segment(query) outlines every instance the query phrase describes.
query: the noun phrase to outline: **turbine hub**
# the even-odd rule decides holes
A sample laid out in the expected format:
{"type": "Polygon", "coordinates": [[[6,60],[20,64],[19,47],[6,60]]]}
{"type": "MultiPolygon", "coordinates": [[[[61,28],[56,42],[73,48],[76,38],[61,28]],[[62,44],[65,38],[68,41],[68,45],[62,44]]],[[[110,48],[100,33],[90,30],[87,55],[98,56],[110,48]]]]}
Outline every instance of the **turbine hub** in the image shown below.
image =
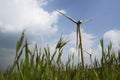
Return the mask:
{"type": "Polygon", "coordinates": [[[81,24],[82,23],[80,19],[77,23],[77,24],[81,24]]]}

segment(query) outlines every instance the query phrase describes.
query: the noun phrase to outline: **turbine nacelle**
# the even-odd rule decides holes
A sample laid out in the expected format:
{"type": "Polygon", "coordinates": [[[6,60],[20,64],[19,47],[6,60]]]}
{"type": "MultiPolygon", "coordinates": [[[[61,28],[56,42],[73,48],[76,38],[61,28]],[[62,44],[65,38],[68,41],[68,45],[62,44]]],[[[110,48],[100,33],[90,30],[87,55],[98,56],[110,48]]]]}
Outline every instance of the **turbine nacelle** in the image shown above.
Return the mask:
{"type": "Polygon", "coordinates": [[[76,23],[78,24],[82,24],[82,20],[80,20],[76,23]]]}
{"type": "Polygon", "coordinates": [[[88,22],[92,20],[94,20],[94,18],[89,18],[91,19],[83,20],[79,20],[78,22],[79,24],[83,24],[88,22]]]}

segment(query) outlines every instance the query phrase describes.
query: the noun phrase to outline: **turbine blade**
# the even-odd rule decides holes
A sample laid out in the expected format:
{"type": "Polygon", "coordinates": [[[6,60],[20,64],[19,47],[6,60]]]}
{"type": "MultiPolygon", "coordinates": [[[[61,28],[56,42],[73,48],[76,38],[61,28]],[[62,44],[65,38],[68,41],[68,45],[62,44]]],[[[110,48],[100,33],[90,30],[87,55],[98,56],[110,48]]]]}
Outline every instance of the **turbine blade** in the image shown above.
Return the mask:
{"type": "Polygon", "coordinates": [[[84,52],[90,55],[95,54],[93,52],[89,53],[88,51],[84,50],[84,52]]]}
{"type": "Polygon", "coordinates": [[[95,19],[93,18],[85,20],[81,20],[79,21],[83,24],[93,20],[95,19]]]}
{"type": "Polygon", "coordinates": [[[85,50],[84,51],[84,52],[90,55],[90,53],[85,50]]]}
{"type": "Polygon", "coordinates": [[[58,10],[55,10],[67,18],[73,22],[77,24],[77,23],[74,19],[69,16],[66,15],[58,10]]]}

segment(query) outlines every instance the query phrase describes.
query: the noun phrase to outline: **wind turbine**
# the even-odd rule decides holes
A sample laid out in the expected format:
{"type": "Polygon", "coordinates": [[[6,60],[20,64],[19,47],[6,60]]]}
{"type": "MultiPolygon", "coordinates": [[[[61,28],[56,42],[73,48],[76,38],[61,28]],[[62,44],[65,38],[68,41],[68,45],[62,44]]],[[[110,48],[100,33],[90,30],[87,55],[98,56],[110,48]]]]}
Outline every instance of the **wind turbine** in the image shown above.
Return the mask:
{"type": "MultiPolygon", "coordinates": [[[[84,57],[84,51],[82,41],[82,36],[81,29],[80,25],[89,21],[90,20],[92,19],[84,20],[79,20],[77,21],[72,18],[69,16],[63,13],[58,10],[55,10],[64,16],[77,25],[76,34],[76,48],[78,48],[78,50],[81,49],[81,58],[83,70],[85,68],[84,57]]],[[[79,56],[79,51],[78,54],[79,56]]]]}
{"type": "Polygon", "coordinates": [[[92,56],[92,54],[93,54],[95,53],[90,53],[85,50],[84,50],[90,57],[91,67],[93,68],[92,56]]]}

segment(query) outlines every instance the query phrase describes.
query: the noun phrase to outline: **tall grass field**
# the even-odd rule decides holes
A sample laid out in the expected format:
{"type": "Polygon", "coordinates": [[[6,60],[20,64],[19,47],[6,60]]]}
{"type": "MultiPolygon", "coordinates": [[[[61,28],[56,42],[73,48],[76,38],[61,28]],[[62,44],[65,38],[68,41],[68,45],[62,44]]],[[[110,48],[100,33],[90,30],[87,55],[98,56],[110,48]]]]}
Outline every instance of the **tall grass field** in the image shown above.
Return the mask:
{"type": "Polygon", "coordinates": [[[10,67],[10,68],[7,69],[5,73],[4,73],[0,71],[0,80],[120,80],[120,52],[114,52],[112,49],[112,44],[110,43],[107,48],[106,50],[104,47],[104,43],[103,38],[100,42],[102,50],[102,57],[100,61],[99,60],[95,58],[93,62],[88,68],[87,63],[85,68],[84,70],[82,66],[80,61],[77,65],[74,65],[74,57],[72,58],[68,57],[68,61],[64,64],[61,59],[62,53],[63,55],[64,46],[67,45],[68,41],[67,40],[63,40],[61,36],[60,38],[53,53],[51,53],[49,45],[42,50],[37,47],[37,44],[32,51],[29,47],[28,41],[25,38],[24,31],[21,36],[16,45],[16,54],[13,65],[12,63],[10,67]],[[21,55],[25,55],[25,58],[21,60],[21,55]],[[57,59],[55,59],[55,57],[57,54],[57,59]],[[72,60],[72,64],[71,62],[72,60]]]}

